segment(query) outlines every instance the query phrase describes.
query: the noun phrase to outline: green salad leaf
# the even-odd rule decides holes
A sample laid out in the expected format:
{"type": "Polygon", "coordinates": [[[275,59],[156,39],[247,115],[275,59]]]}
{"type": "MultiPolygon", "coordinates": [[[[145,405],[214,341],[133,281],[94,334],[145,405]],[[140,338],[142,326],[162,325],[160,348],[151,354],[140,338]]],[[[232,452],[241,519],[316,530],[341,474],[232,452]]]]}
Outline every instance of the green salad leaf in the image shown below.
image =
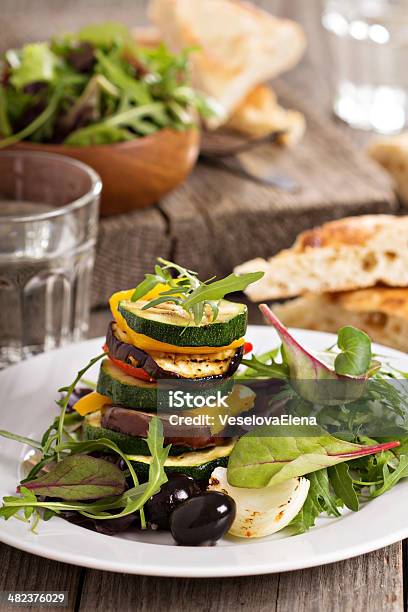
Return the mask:
{"type": "Polygon", "coordinates": [[[340,463],[340,464],[333,466],[328,469],[329,478],[333,488],[338,497],[343,501],[346,507],[353,511],[358,511],[360,506],[359,499],[353,484],[353,480],[350,471],[348,463],[340,463]]]}
{"type": "Polygon", "coordinates": [[[339,329],[337,344],[341,351],[335,358],[334,366],[337,374],[343,375],[360,376],[365,374],[368,370],[372,360],[371,341],[368,335],[364,332],[352,326],[347,326],[339,329]]]}
{"type": "Polygon", "coordinates": [[[14,52],[12,56],[10,54],[5,56],[13,62],[10,80],[13,86],[17,89],[21,89],[25,86],[32,83],[49,83],[54,81],[56,77],[56,68],[58,64],[58,58],[51,50],[47,43],[33,43],[25,45],[22,49],[20,53],[14,52]]]}
{"type": "Polygon", "coordinates": [[[276,484],[291,478],[301,476],[347,461],[363,456],[381,452],[399,445],[398,441],[371,445],[356,444],[335,438],[317,426],[261,426],[253,429],[238,440],[230,456],[228,466],[228,480],[233,486],[253,488],[260,488],[276,484]]]}
{"type": "Polygon", "coordinates": [[[315,526],[316,519],[325,511],[328,515],[337,516],[341,515],[338,508],[341,507],[341,501],[337,499],[333,492],[331,487],[327,469],[324,468],[307,476],[310,482],[309,492],[305,502],[302,508],[296,517],[290,523],[289,528],[294,535],[303,533],[315,526]]]}

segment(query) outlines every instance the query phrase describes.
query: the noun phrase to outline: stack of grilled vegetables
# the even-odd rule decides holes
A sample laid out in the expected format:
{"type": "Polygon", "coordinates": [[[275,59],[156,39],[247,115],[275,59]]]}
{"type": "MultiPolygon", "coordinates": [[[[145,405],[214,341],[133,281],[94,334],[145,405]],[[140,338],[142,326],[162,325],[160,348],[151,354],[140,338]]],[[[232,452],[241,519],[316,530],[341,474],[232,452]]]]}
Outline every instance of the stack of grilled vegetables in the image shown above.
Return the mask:
{"type": "MultiPolygon", "coordinates": [[[[166,445],[171,444],[170,454],[165,466],[167,472],[181,472],[199,479],[208,479],[215,467],[226,466],[234,441],[223,432],[215,432],[210,425],[203,424],[187,427],[172,425],[169,418],[177,411],[169,406],[169,392],[188,390],[201,396],[220,394],[226,396],[233,388],[232,377],[248,347],[244,340],[247,324],[247,309],[245,305],[222,299],[225,294],[240,289],[253,281],[252,276],[231,276],[220,281],[201,283],[195,273],[161,260],[164,266],[156,266],[156,275],[146,275],[146,279],[135,289],[116,293],[109,299],[113,320],[109,325],[104,348],[107,357],[102,361],[96,391],[81,398],[75,405],[75,409],[86,418],[84,430],[88,439],[109,438],[132,458],[138,475],[143,480],[147,475],[151,457],[145,440],[152,416],[157,414],[162,421],[166,445]]],[[[180,409],[185,414],[195,415],[195,409],[180,409]]]]}

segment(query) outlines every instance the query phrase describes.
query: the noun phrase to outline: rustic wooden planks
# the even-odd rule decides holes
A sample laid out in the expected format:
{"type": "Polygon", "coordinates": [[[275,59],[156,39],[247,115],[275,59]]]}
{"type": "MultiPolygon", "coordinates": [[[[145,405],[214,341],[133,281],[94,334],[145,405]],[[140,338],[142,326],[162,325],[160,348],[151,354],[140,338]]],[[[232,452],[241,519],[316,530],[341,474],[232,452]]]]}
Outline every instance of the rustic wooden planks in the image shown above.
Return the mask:
{"type": "Polygon", "coordinates": [[[279,612],[318,612],[322,611],[339,612],[373,611],[378,612],[398,612],[403,609],[401,545],[397,544],[386,549],[335,564],[286,574],[220,579],[170,579],[108,574],[104,572],[88,571],[84,583],[79,610],[91,610],[100,611],[118,609],[124,612],[131,611],[144,612],[167,609],[168,603],[178,612],[194,612],[198,610],[209,612],[232,612],[238,609],[244,612],[268,612],[272,610],[279,612]]]}
{"type": "MultiPolygon", "coordinates": [[[[63,610],[75,611],[76,599],[81,590],[81,577],[82,569],[75,566],[59,563],[31,555],[5,545],[0,544],[0,591],[68,591],[69,597],[69,606],[63,610]]],[[[51,609],[46,607],[24,607],[24,611],[34,609],[38,612],[51,609]]],[[[0,604],[0,609],[14,610],[23,608],[13,607],[0,604]]]]}

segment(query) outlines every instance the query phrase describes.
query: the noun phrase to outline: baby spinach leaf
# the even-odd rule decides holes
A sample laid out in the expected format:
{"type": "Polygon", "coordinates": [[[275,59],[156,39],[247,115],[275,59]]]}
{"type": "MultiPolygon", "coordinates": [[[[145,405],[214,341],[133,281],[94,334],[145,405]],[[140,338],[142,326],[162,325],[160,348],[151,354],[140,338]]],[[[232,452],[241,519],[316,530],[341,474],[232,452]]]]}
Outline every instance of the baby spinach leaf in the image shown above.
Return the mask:
{"type": "Polygon", "coordinates": [[[352,326],[345,326],[339,330],[337,343],[341,353],[336,356],[334,364],[336,373],[341,375],[360,376],[366,373],[370,366],[372,358],[371,341],[368,335],[364,332],[352,326]]]}
{"type": "Polygon", "coordinates": [[[399,442],[392,442],[367,446],[352,443],[338,439],[330,435],[319,427],[273,426],[264,426],[255,428],[239,440],[235,446],[229,459],[228,468],[228,479],[231,484],[239,487],[260,488],[281,482],[291,478],[300,476],[347,461],[363,456],[373,454],[397,446],[399,442]]]}
{"type": "Polygon", "coordinates": [[[342,463],[335,466],[329,467],[328,472],[330,482],[336,494],[344,503],[346,507],[353,511],[359,511],[359,500],[353,485],[353,481],[349,472],[349,467],[346,463],[342,463]]]}
{"type": "Polygon", "coordinates": [[[39,496],[43,496],[67,500],[93,500],[121,494],[125,489],[125,478],[123,473],[114,463],[87,455],[73,455],[64,459],[47,473],[31,481],[25,483],[24,487],[39,496]]]}

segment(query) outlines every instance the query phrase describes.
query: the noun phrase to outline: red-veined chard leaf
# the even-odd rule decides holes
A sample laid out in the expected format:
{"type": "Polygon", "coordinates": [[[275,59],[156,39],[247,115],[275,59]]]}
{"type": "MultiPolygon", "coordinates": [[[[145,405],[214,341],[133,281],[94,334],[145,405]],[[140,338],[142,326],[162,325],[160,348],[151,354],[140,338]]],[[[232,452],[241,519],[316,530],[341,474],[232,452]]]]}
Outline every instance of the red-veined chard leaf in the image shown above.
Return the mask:
{"type": "Polygon", "coordinates": [[[347,461],[367,455],[374,454],[398,446],[399,442],[389,442],[382,444],[368,445],[356,444],[335,438],[317,426],[303,427],[289,426],[273,427],[264,426],[255,428],[241,438],[235,446],[229,459],[228,468],[228,481],[234,486],[252,488],[260,488],[279,483],[291,478],[305,475],[347,461]]]}
{"type": "Polygon", "coordinates": [[[311,402],[319,404],[338,404],[354,401],[360,397],[364,391],[367,378],[365,375],[359,376],[345,376],[337,373],[327,365],[300,345],[274,314],[266,304],[261,304],[259,307],[267,323],[273,327],[279,335],[282,342],[282,352],[285,363],[289,366],[290,383],[300,396],[311,402]]]}
{"type": "Polygon", "coordinates": [[[35,479],[24,484],[25,488],[35,493],[36,496],[43,496],[67,500],[94,500],[122,494],[125,489],[125,478],[123,472],[114,464],[105,460],[86,455],[77,455],[67,457],[58,463],[47,473],[35,479]]]}

